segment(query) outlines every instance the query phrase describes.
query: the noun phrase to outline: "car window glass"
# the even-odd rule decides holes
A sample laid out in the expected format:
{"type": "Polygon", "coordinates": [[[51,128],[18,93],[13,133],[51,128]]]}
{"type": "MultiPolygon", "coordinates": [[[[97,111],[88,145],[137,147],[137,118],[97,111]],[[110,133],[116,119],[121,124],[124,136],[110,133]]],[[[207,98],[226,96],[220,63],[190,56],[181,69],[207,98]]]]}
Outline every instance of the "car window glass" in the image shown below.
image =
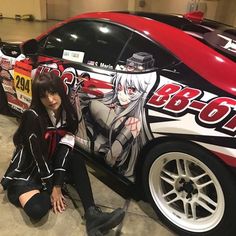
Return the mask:
{"type": "Polygon", "coordinates": [[[113,69],[118,57],[122,50],[126,42],[129,38],[132,33],[128,30],[118,26],[101,22],[77,21],[68,24],[58,29],[51,33],[46,42],[44,48],[40,49],[42,53],[53,57],[62,58],[74,61],[107,68],[113,69]]]}
{"type": "Polygon", "coordinates": [[[15,44],[7,43],[2,43],[1,48],[1,52],[6,55],[12,57],[16,58],[17,57],[21,54],[20,48],[19,45],[15,44]]]}
{"type": "Polygon", "coordinates": [[[116,69],[127,70],[133,70],[140,71],[147,70],[155,68],[166,68],[180,61],[176,58],[166,50],[159,45],[144,37],[138,34],[134,33],[131,40],[127,44],[122,54],[119,59],[116,69]]]}

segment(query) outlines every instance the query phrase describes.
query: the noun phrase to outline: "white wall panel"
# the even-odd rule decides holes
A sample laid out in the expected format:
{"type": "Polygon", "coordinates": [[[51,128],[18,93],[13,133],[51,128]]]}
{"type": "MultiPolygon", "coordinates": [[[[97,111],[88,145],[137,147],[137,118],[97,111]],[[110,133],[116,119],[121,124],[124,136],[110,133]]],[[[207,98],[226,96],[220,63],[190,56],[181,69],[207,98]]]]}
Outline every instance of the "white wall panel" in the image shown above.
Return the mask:
{"type": "Polygon", "coordinates": [[[223,22],[227,24],[236,26],[236,0],[219,0],[219,5],[217,9],[216,16],[216,20],[219,21],[223,22]]]}
{"type": "Polygon", "coordinates": [[[64,1],[66,0],[47,0],[47,19],[55,19],[62,20],[67,18],[71,15],[69,15],[70,5],[70,0],[64,1]]]}
{"type": "Polygon", "coordinates": [[[46,18],[46,0],[0,0],[0,13],[2,13],[3,17],[5,17],[14,18],[16,14],[20,15],[31,14],[38,20],[45,20],[46,18]]]}
{"type": "Polygon", "coordinates": [[[64,1],[66,0],[47,0],[48,18],[49,19],[62,19],[82,13],[87,12],[100,11],[121,10],[127,10],[130,5],[128,0],[124,0],[120,1],[116,0],[70,0],[64,1]]]}

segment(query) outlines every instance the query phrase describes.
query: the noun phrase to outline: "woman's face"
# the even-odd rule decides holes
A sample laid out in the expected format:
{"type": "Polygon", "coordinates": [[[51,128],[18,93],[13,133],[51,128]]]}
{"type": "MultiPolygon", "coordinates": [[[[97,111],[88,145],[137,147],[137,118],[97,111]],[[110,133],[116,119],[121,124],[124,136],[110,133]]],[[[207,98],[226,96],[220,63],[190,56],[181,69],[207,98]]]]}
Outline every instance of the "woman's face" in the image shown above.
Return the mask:
{"type": "Polygon", "coordinates": [[[44,96],[40,98],[40,99],[42,103],[45,107],[48,110],[52,110],[53,112],[57,112],[61,105],[61,98],[58,93],[52,92],[50,92],[46,91],[44,96]]]}

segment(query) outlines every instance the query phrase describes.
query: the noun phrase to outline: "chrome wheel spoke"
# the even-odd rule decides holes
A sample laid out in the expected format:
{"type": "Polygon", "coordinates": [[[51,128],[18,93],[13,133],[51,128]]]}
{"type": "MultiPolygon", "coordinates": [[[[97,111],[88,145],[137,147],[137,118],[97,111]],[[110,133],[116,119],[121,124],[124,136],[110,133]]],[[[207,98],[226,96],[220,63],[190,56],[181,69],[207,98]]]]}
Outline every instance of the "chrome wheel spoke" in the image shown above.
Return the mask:
{"type": "Polygon", "coordinates": [[[197,185],[199,189],[205,188],[206,187],[211,184],[213,184],[213,181],[211,180],[203,184],[197,185]]]}
{"type": "Polygon", "coordinates": [[[162,171],[162,172],[173,179],[177,179],[178,178],[178,174],[177,176],[176,174],[165,169],[162,171]]]}
{"type": "Polygon", "coordinates": [[[204,173],[202,174],[191,178],[191,179],[196,182],[200,180],[202,178],[208,175],[206,174],[208,173],[204,173]]]}
{"type": "Polygon", "coordinates": [[[214,213],[214,209],[210,208],[206,203],[201,200],[198,200],[197,203],[199,205],[203,208],[209,212],[213,214],[214,213]]]}
{"type": "Polygon", "coordinates": [[[190,204],[187,202],[183,202],[184,209],[184,213],[187,219],[188,217],[189,219],[189,208],[190,204]]]}
{"type": "Polygon", "coordinates": [[[181,161],[182,160],[178,159],[176,161],[177,171],[179,176],[183,176],[184,174],[184,172],[182,168],[181,161]]]}
{"type": "Polygon", "coordinates": [[[169,205],[179,200],[180,198],[179,197],[175,197],[175,198],[169,201],[167,201],[167,205],[168,203],[169,205]]]}
{"type": "Polygon", "coordinates": [[[192,205],[191,203],[191,206],[192,216],[195,221],[197,218],[196,209],[196,205],[194,202],[192,205]]]}
{"type": "Polygon", "coordinates": [[[184,170],[185,174],[187,177],[191,177],[191,171],[189,167],[189,161],[185,160],[184,161],[184,170]]]}
{"type": "Polygon", "coordinates": [[[169,178],[162,176],[161,175],[161,179],[167,183],[174,187],[174,185],[175,181],[169,178]]]}
{"type": "Polygon", "coordinates": [[[171,195],[176,193],[175,189],[173,188],[172,190],[164,194],[163,195],[164,198],[169,197],[171,195]]]}
{"type": "Polygon", "coordinates": [[[202,198],[205,202],[210,204],[215,207],[217,206],[217,202],[213,201],[211,198],[206,195],[202,193],[200,193],[199,198],[202,198]]]}

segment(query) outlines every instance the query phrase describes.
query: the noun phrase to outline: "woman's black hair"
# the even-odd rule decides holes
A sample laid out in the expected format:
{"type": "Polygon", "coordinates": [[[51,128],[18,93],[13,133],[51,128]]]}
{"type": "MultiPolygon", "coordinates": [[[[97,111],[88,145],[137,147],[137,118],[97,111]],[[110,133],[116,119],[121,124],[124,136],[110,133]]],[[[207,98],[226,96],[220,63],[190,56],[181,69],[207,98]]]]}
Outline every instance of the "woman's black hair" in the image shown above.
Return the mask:
{"type": "MultiPolygon", "coordinates": [[[[41,101],[41,98],[45,96],[46,92],[53,93],[58,93],[61,99],[62,107],[66,114],[66,123],[68,131],[75,134],[77,130],[78,126],[78,119],[77,114],[67,95],[65,91],[65,87],[61,78],[56,75],[52,72],[48,72],[46,73],[42,73],[37,76],[33,81],[32,86],[32,97],[31,104],[29,108],[35,110],[39,116],[41,127],[43,127],[43,133],[46,129],[48,124],[47,116],[48,118],[47,112],[44,106],[41,101]]],[[[14,144],[19,144],[22,135],[21,135],[23,131],[20,125],[13,138],[14,144]]]]}

